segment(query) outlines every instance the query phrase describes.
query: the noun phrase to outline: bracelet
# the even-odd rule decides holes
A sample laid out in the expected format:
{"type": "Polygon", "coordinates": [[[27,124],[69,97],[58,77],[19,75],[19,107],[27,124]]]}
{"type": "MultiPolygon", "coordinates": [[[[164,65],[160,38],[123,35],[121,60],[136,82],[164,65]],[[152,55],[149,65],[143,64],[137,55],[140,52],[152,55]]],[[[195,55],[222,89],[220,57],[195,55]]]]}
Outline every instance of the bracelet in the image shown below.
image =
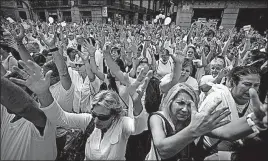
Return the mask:
{"type": "Polygon", "coordinates": [[[56,47],[52,49],[49,49],[49,52],[54,52],[59,50],[58,47],[56,47]]]}
{"type": "Polygon", "coordinates": [[[258,134],[259,132],[259,131],[255,123],[254,121],[253,123],[252,116],[253,115],[255,114],[253,113],[249,113],[251,114],[248,114],[246,118],[247,120],[248,125],[250,126],[254,133],[258,134]]]}

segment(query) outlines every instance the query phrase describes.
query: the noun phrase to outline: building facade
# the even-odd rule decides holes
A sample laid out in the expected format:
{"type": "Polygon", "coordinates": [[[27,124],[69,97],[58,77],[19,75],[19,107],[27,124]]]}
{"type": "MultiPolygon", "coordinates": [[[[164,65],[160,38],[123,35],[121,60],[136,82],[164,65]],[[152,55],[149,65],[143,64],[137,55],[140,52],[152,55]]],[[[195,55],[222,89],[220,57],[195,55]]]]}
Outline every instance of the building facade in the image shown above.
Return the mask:
{"type": "Polygon", "coordinates": [[[1,16],[6,17],[6,18],[9,17],[15,20],[19,21],[21,19],[32,19],[33,17],[31,10],[31,6],[30,8],[28,0],[1,0],[0,3],[0,12],[1,16]]]}
{"type": "Polygon", "coordinates": [[[237,27],[239,28],[245,25],[251,25],[259,31],[263,31],[268,28],[268,0],[172,0],[178,6],[173,10],[176,15],[176,19],[173,20],[184,29],[190,27],[191,23],[199,18],[214,19],[218,19],[218,24],[226,28],[230,28],[237,27]]]}
{"type": "Polygon", "coordinates": [[[32,8],[36,16],[35,19],[40,19],[44,21],[48,21],[48,17],[53,17],[56,21],[78,22],[78,23],[84,20],[101,23],[107,23],[109,20],[116,21],[119,23],[141,23],[138,18],[142,17],[142,20],[146,20],[148,15],[153,15],[153,10],[134,4],[132,0],[129,1],[125,0],[29,0],[32,8]]]}

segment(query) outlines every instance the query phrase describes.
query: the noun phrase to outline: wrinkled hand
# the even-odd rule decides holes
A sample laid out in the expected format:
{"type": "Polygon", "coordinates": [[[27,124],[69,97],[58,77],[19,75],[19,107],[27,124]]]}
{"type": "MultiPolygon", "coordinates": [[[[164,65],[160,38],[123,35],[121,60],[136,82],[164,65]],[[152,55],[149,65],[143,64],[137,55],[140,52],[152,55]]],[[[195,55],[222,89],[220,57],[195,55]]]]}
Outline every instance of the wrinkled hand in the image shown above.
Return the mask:
{"type": "Polygon", "coordinates": [[[222,120],[227,117],[230,113],[227,109],[229,107],[218,110],[215,110],[217,107],[221,102],[221,100],[218,100],[210,104],[204,109],[199,112],[198,112],[194,102],[192,101],[190,101],[191,109],[191,121],[189,125],[189,126],[195,137],[199,137],[200,136],[208,133],[217,128],[225,125],[229,123],[231,121],[227,120],[223,121],[222,120]]]}
{"type": "Polygon", "coordinates": [[[13,67],[13,69],[19,73],[23,78],[25,80],[13,78],[10,78],[10,80],[16,83],[21,84],[26,86],[32,91],[36,94],[39,95],[44,93],[49,90],[50,84],[50,77],[52,73],[52,71],[51,70],[46,73],[45,78],[42,72],[42,68],[39,66],[34,62],[29,60],[28,62],[24,62],[20,60],[19,63],[23,68],[23,70],[22,70],[17,67],[13,67]]]}

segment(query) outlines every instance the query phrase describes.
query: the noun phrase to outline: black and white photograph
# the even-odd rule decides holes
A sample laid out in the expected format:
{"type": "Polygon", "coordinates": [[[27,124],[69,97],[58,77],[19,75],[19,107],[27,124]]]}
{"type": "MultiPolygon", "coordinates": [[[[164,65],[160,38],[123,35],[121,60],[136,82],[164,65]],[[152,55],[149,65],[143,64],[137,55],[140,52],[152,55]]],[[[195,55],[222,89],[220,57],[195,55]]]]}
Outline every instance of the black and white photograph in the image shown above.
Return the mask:
{"type": "Polygon", "coordinates": [[[0,24],[1,124],[1,160],[84,161],[88,160],[163,161],[268,161],[268,0],[0,0],[0,24]]]}

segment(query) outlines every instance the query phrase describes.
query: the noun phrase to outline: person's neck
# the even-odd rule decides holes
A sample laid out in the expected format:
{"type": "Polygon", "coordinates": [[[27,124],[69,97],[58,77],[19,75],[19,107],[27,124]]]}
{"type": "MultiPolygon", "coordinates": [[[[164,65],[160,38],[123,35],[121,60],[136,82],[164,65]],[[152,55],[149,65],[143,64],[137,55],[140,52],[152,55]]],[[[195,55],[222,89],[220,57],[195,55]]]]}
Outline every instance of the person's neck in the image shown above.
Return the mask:
{"type": "Polygon", "coordinates": [[[186,82],[189,77],[185,78],[187,77],[180,77],[179,79],[179,83],[181,83],[186,82]]]}
{"type": "Polygon", "coordinates": [[[9,55],[9,53],[7,52],[3,52],[2,55],[2,59],[5,60],[9,55]]]}
{"type": "Polygon", "coordinates": [[[244,105],[250,101],[248,100],[242,99],[234,97],[233,97],[235,101],[238,105],[244,105]]]}
{"type": "Polygon", "coordinates": [[[175,131],[179,131],[183,129],[185,126],[184,122],[176,119],[177,118],[170,116],[172,117],[170,117],[173,124],[175,128],[175,131]]]}

